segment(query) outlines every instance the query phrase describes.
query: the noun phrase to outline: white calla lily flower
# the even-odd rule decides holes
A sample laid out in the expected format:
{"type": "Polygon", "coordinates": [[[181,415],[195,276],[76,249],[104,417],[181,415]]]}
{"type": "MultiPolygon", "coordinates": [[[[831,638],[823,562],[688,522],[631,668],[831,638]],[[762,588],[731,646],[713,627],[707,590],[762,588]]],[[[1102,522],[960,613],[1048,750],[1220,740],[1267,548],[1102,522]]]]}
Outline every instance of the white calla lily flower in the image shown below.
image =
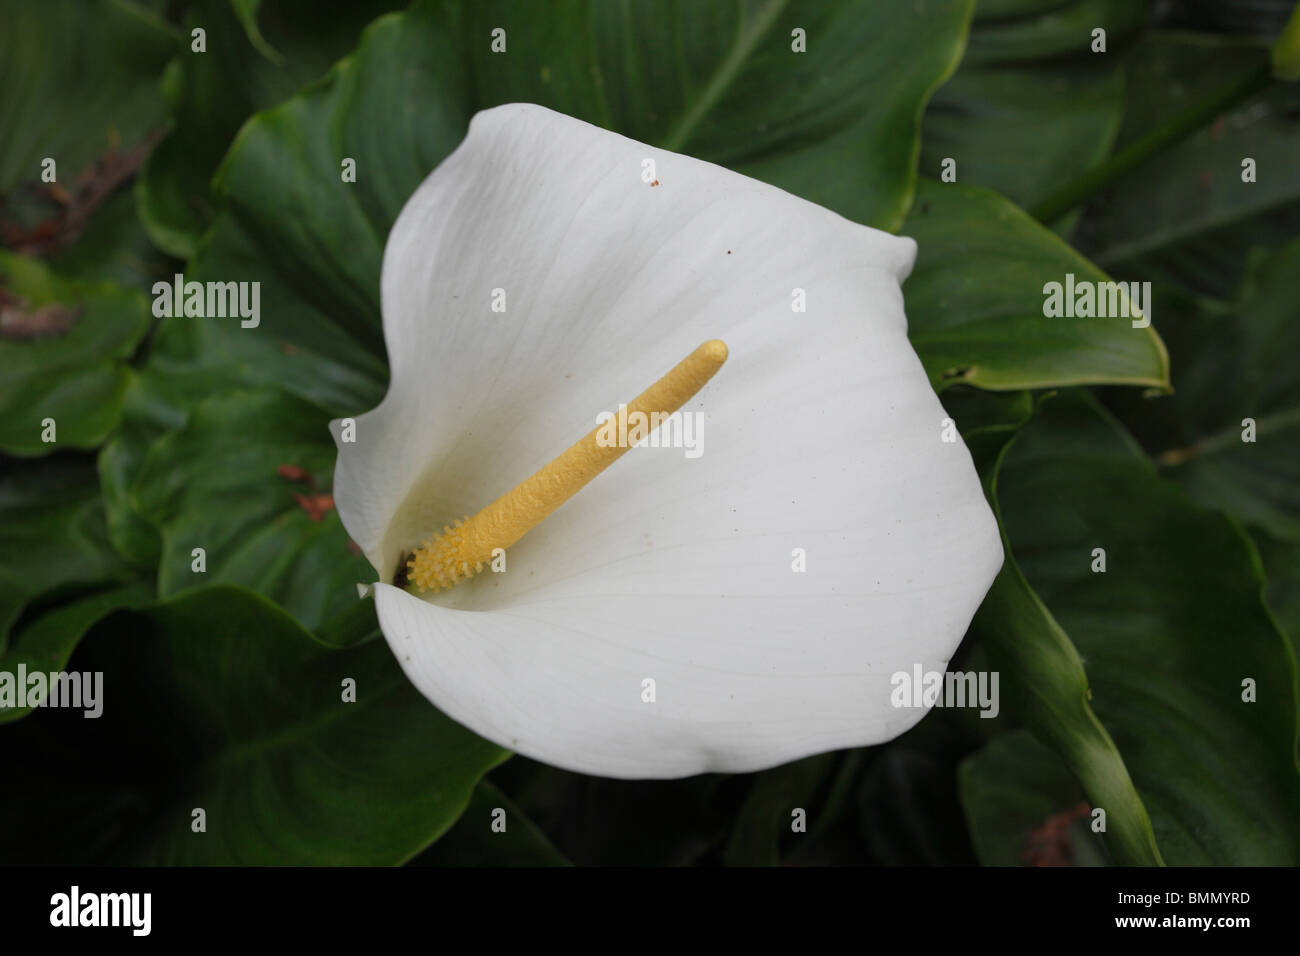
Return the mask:
{"type": "MultiPolygon", "coordinates": [[[[383,634],[411,682],[450,717],[503,746],[565,769],[611,777],[668,778],[708,771],[751,772],[819,752],[884,742],[913,726],[926,711],[892,704],[892,674],[944,670],[1003,560],[998,530],[965,445],[941,439],[944,412],[908,340],[901,288],[915,257],[915,242],[859,225],[780,190],[707,163],[654,148],[539,107],[517,103],[477,114],[461,146],[425,180],[405,205],[387,241],[380,290],[392,385],[380,406],[356,419],[352,442],[332,423],[339,451],[333,494],[344,525],[379,573],[374,593],[383,634]],[[551,492],[539,485],[592,463],[595,445],[575,441],[681,361],[650,393],[700,422],[698,458],[677,447],[638,447],[551,492]],[[485,556],[456,552],[461,583],[437,592],[406,583],[409,556],[445,559],[446,525],[490,505],[526,531],[538,514],[517,520],[521,504],[550,496],[549,517],[515,543],[501,540],[505,569],[468,567],[485,556]],[[506,493],[563,453],[570,456],[518,493],[506,493]]],[[[485,546],[493,542],[488,509],[462,530],[485,546]]]]}

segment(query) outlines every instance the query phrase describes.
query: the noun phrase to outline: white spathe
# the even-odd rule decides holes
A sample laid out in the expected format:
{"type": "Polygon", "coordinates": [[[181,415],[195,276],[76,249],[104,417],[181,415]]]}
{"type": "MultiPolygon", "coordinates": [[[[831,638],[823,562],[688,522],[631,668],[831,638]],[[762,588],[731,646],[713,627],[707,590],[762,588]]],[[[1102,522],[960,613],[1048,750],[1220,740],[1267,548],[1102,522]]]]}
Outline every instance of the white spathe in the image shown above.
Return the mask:
{"type": "Polygon", "coordinates": [[[489,740],[560,768],[612,777],[677,777],[706,771],[749,772],[832,749],[880,743],[914,726],[925,711],[892,707],[890,678],[896,671],[944,670],[1002,562],[999,533],[964,444],[941,441],[944,412],[907,338],[900,283],[911,270],[916,246],[717,166],[647,146],[535,105],[514,104],[478,113],[463,143],[418,187],[393,226],[382,265],[382,305],[392,384],[382,404],[356,420],[355,443],[340,443],[334,495],[343,524],[379,572],[375,595],[382,632],[410,680],[442,711],[489,740]],[[485,572],[448,592],[417,597],[389,584],[405,553],[454,518],[475,512],[528,477],[710,337],[726,341],[731,358],[683,411],[704,413],[703,456],[688,460],[681,449],[636,447],[509,550],[506,573],[485,572]],[[792,571],[794,548],[806,552],[806,573],[792,571]],[[654,161],[655,186],[641,177],[647,158],[654,161]],[[802,289],[807,311],[791,308],[802,289]]]}

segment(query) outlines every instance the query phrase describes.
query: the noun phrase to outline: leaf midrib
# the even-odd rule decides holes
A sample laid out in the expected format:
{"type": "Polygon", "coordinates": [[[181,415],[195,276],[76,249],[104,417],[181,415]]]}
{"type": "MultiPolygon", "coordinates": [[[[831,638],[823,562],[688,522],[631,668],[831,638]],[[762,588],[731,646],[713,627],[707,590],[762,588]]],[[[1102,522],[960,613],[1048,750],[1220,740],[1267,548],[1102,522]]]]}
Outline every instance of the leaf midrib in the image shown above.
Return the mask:
{"type": "Polygon", "coordinates": [[[661,148],[680,153],[705,117],[717,104],[743,70],[750,56],[788,4],[788,0],[769,0],[756,17],[746,24],[742,13],[735,40],[725,56],[713,72],[699,97],[681,115],[661,141],[661,148]]]}

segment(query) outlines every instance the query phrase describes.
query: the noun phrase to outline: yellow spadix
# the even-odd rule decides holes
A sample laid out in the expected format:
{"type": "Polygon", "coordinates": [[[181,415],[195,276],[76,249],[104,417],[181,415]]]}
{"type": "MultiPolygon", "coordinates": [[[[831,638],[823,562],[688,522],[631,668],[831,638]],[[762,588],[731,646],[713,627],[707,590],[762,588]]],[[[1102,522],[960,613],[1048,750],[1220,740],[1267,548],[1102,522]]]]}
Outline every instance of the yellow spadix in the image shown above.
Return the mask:
{"type": "MultiPolygon", "coordinates": [[[[602,444],[597,439],[606,426],[598,426],[544,467],[473,516],[449,526],[411,554],[407,562],[407,579],[418,591],[447,589],[481,571],[497,548],[508,549],[620,457],[632,445],[602,444]]],[[[705,342],[631,402],[619,408],[619,419],[641,412],[648,417],[675,413],[711,379],[728,357],[727,345],[716,339],[705,342]]],[[[619,423],[619,434],[627,434],[626,421],[619,423]]]]}

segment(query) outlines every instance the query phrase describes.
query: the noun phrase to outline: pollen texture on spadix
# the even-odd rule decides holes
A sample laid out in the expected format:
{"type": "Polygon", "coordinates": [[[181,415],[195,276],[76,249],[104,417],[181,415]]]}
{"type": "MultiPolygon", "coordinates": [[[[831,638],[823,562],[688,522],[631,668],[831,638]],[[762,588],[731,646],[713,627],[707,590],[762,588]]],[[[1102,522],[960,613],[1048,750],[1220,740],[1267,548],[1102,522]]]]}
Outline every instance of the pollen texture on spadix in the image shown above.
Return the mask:
{"type": "MultiPolygon", "coordinates": [[[[419,591],[447,589],[481,571],[496,550],[510,547],[626,452],[629,445],[608,445],[598,440],[603,428],[597,427],[529,478],[473,516],[446,526],[412,553],[406,564],[408,580],[419,591]]],[[[701,345],[627,405],[620,407],[621,433],[626,434],[626,417],[636,414],[667,416],[677,411],[705,385],[728,358],[728,348],[721,340],[713,339],[701,345]]]]}

